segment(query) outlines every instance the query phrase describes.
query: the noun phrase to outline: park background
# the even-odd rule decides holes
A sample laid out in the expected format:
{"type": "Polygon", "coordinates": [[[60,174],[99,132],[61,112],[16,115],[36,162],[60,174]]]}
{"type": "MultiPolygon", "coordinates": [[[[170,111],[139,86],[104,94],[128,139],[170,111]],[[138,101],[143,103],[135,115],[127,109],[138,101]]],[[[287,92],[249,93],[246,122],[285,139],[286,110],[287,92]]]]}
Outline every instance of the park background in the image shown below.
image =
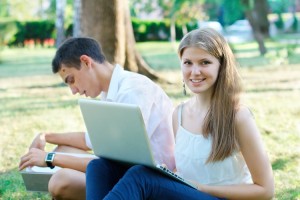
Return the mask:
{"type": "MultiPolygon", "coordinates": [[[[130,70],[145,74],[161,85],[176,105],[188,98],[182,94],[182,79],[176,51],[180,38],[188,31],[200,27],[209,26],[218,30],[228,39],[239,63],[245,92],[242,98],[253,112],[271,161],[275,180],[275,199],[288,200],[300,199],[300,58],[300,28],[299,23],[300,1],[296,0],[186,0],[129,0],[129,2],[120,0],[90,0],[86,1],[74,0],[35,0],[31,1],[9,0],[0,0],[0,153],[0,199],[51,199],[48,194],[27,192],[18,169],[19,158],[27,151],[34,134],[43,131],[63,132],[67,131],[86,130],[77,103],[79,96],[73,96],[57,75],[51,73],[51,62],[57,46],[68,37],[85,35],[97,38],[103,45],[109,60],[120,63],[130,70]],[[118,24],[120,21],[129,23],[118,24]]],[[[50,150],[52,146],[48,145],[46,149],[50,150]]]]}

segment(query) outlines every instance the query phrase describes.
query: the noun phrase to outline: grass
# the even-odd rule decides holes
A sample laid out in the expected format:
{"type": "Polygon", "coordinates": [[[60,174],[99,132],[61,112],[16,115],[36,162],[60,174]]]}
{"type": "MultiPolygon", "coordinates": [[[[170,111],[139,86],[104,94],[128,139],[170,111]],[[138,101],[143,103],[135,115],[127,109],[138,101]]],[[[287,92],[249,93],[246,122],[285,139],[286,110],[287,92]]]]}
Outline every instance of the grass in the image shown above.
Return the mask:
{"type": "MultiPolygon", "coordinates": [[[[6,200],[25,199],[50,199],[49,195],[42,193],[34,193],[26,191],[17,168],[20,156],[27,152],[29,144],[36,133],[43,131],[63,132],[67,131],[84,130],[84,126],[77,103],[78,96],[73,96],[67,87],[63,84],[58,76],[51,73],[51,59],[54,55],[55,49],[5,49],[0,52],[1,61],[0,66],[0,119],[1,129],[0,152],[0,199],[6,200]]],[[[272,59],[258,56],[255,44],[234,45],[237,58],[242,61],[240,70],[242,75],[245,91],[243,98],[246,103],[253,111],[271,161],[276,184],[276,200],[300,200],[300,182],[299,178],[300,170],[300,87],[300,63],[290,64],[290,57],[282,58],[282,63],[272,64],[272,59]]],[[[152,43],[139,43],[138,47],[140,51],[153,68],[164,77],[171,80],[174,84],[161,84],[175,105],[187,99],[181,93],[181,75],[179,69],[179,62],[173,47],[167,43],[150,42],[152,43]]],[[[270,48],[278,48],[274,44],[270,48]]],[[[47,146],[48,150],[52,146],[47,146]]]]}

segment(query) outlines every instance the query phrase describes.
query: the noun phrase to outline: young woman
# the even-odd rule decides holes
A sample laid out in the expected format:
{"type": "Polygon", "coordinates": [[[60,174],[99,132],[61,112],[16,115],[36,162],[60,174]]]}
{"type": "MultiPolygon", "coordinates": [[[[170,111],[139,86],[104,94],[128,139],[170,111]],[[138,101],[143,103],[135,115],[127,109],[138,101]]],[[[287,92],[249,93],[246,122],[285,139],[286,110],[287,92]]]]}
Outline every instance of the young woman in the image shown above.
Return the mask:
{"type": "Polygon", "coordinates": [[[234,56],[229,46],[224,38],[214,30],[207,28],[192,31],[185,36],[180,43],[178,51],[184,83],[194,95],[188,100],[177,107],[173,114],[173,128],[176,141],[175,154],[177,173],[197,186],[197,190],[169,178],[143,166],[135,166],[128,170],[124,177],[120,180],[106,196],[105,199],[205,199],[253,199],[257,200],[264,199],[271,199],[274,194],[274,182],[271,167],[266,153],[264,149],[260,134],[250,110],[240,102],[241,87],[237,68],[234,56]]]}

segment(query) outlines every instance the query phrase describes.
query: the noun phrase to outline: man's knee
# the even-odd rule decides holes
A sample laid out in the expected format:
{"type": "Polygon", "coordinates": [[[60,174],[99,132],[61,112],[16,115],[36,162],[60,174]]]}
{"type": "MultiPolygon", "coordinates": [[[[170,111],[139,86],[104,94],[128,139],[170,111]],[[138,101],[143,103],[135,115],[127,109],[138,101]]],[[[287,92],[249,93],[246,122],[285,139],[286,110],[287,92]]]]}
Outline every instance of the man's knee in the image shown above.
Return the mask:
{"type": "Polygon", "coordinates": [[[53,174],[50,180],[49,179],[48,188],[49,192],[52,196],[53,198],[57,199],[61,199],[65,197],[68,194],[71,187],[73,183],[74,179],[72,179],[74,175],[74,173],[72,176],[72,171],[69,169],[61,169],[54,174],[53,174]]]}

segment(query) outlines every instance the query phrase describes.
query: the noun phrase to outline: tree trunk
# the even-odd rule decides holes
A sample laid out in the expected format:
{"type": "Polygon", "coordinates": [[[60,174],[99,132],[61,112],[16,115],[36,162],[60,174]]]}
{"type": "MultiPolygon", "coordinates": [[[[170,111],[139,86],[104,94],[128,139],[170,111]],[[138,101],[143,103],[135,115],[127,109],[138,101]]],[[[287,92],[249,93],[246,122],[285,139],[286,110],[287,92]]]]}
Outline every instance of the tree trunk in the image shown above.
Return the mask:
{"type": "Polygon", "coordinates": [[[264,39],[267,34],[268,37],[269,33],[269,22],[266,23],[267,16],[267,12],[261,12],[264,11],[266,7],[263,5],[267,4],[266,0],[243,0],[242,2],[245,8],[245,14],[252,28],[253,34],[253,35],[259,46],[259,50],[261,55],[264,55],[267,51],[267,50],[264,43],[264,39]],[[254,10],[260,6],[265,7],[258,10],[254,10]]]}
{"type": "Polygon", "coordinates": [[[100,42],[104,53],[108,61],[112,63],[117,63],[125,67],[125,69],[143,74],[154,80],[163,81],[154,71],[150,69],[148,65],[137,51],[135,45],[135,41],[129,10],[129,5],[127,0],[89,0],[87,1],[82,1],[82,8],[81,27],[82,35],[94,38],[100,42]]]}
{"type": "Polygon", "coordinates": [[[188,32],[187,25],[185,24],[183,24],[182,27],[183,36],[187,34],[188,32]]]}
{"type": "Polygon", "coordinates": [[[170,39],[172,43],[175,43],[176,41],[176,19],[174,15],[171,17],[170,30],[170,37],[171,37],[170,39]]]}
{"type": "Polygon", "coordinates": [[[263,34],[264,38],[269,38],[270,36],[269,32],[269,28],[270,24],[267,16],[268,16],[269,9],[268,2],[265,0],[255,0],[255,3],[253,11],[257,17],[257,23],[259,27],[260,32],[263,34]]]}
{"type": "Polygon", "coordinates": [[[81,10],[81,0],[74,0],[73,4],[74,6],[74,10],[73,27],[73,37],[79,37],[81,35],[80,26],[81,10]]]}
{"type": "Polygon", "coordinates": [[[56,41],[56,47],[57,47],[65,40],[64,25],[64,14],[66,3],[66,1],[64,0],[56,0],[56,28],[57,32],[56,41]]]}

